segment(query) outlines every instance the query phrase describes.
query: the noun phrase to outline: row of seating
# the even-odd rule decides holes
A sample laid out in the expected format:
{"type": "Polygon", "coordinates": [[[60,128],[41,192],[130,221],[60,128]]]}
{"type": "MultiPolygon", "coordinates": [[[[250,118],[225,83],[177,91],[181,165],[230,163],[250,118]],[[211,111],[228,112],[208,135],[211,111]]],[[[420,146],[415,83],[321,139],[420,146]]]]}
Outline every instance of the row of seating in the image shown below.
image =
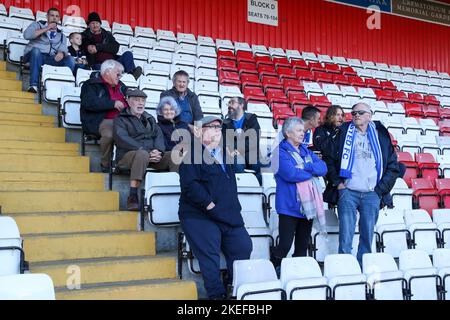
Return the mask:
{"type": "Polygon", "coordinates": [[[282,262],[279,280],[273,265],[269,260],[243,260],[235,261],[233,265],[233,296],[240,300],[373,300],[449,300],[450,296],[446,290],[450,284],[450,249],[436,249],[433,253],[433,263],[425,251],[414,249],[401,251],[398,267],[392,256],[386,253],[364,254],[362,270],[354,256],[345,254],[329,255],[325,258],[323,275],[319,266],[315,260],[309,257],[285,258],[282,262]]]}

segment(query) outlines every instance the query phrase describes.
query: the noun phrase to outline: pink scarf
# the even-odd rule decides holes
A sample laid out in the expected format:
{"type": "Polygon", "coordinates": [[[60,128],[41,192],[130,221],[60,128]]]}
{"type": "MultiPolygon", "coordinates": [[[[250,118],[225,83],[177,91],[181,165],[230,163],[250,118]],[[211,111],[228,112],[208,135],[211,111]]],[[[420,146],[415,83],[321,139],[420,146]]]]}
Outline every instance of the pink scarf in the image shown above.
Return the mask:
{"type": "Polygon", "coordinates": [[[314,178],[309,180],[297,183],[297,189],[298,195],[300,199],[302,208],[302,213],[309,219],[317,218],[321,226],[325,227],[326,222],[325,217],[323,198],[322,194],[313,180],[314,178]]]}

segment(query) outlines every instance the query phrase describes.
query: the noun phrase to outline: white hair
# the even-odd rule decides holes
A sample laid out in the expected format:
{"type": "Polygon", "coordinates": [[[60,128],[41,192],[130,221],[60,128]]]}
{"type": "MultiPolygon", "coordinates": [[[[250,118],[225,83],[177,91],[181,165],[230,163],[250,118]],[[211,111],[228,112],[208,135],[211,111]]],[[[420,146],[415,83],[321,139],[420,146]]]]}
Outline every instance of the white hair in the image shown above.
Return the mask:
{"type": "Polygon", "coordinates": [[[101,64],[100,72],[102,74],[100,75],[104,75],[108,72],[114,69],[118,69],[122,74],[124,72],[124,68],[122,64],[116,61],[116,60],[109,59],[105,61],[101,64]]]}
{"type": "Polygon", "coordinates": [[[285,138],[287,138],[287,133],[292,131],[295,125],[304,125],[304,122],[301,118],[297,117],[291,117],[287,119],[286,119],[283,124],[282,126],[282,130],[281,130],[284,137],[285,138]]]}

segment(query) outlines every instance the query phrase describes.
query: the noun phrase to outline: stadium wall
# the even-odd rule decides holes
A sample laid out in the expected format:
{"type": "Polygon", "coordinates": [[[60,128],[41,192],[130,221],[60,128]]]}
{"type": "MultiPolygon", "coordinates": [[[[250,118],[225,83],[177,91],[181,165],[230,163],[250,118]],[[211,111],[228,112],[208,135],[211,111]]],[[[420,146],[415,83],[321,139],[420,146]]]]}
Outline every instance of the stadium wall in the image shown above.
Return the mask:
{"type": "Polygon", "coordinates": [[[360,59],[438,71],[450,72],[450,27],[386,14],[381,15],[381,30],[370,30],[365,26],[369,15],[365,10],[320,0],[279,0],[279,27],[274,27],[247,22],[247,0],[69,0],[3,0],[7,8],[12,5],[46,11],[51,5],[62,9],[65,14],[81,15],[86,18],[90,11],[98,11],[103,19],[130,24],[174,31],[209,36],[216,38],[284,48],[360,59]]]}

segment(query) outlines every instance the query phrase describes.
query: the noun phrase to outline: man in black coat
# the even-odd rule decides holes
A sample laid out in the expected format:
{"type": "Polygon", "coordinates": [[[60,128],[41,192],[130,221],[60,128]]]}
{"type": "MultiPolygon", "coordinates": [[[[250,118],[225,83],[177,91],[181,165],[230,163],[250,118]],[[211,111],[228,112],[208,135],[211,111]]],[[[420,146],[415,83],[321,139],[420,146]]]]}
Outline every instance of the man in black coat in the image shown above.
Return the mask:
{"type": "Polygon", "coordinates": [[[248,233],[245,228],[243,219],[241,215],[241,206],[238,199],[236,178],[233,165],[226,164],[226,158],[220,145],[222,119],[208,115],[201,120],[202,127],[198,130],[201,136],[199,140],[195,140],[191,150],[184,159],[179,168],[181,191],[179,207],[179,217],[183,230],[195,256],[198,260],[208,296],[212,299],[221,299],[226,297],[226,290],[221,278],[220,267],[220,252],[222,251],[227,261],[228,277],[231,282],[233,264],[234,260],[242,260],[249,259],[252,249],[252,242],[248,233]]]}
{"type": "Polygon", "coordinates": [[[246,169],[253,170],[260,184],[262,184],[261,167],[259,160],[260,131],[261,131],[257,118],[255,114],[245,112],[246,108],[246,102],[244,98],[240,97],[234,97],[229,100],[228,105],[228,115],[223,124],[223,133],[226,149],[230,157],[234,158],[236,173],[242,173],[246,169]]]}
{"type": "MultiPolygon", "coordinates": [[[[387,205],[392,207],[392,199],[390,192],[394,185],[399,174],[399,168],[396,154],[387,130],[379,121],[371,122],[372,114],[370,106],[364,103],[357,103],[352,109],[353,122],[344,123],[335,141],[334,150],[325,159],[328,169],[327,177],[331,186],[332,192],[326,196],[337,199],[339,222],[339,253],[351,253],[356,221],[356,212],[360,212],[360,220],[359,225],[360,239],[357,256],[359,263],[362,264],[362,254],[371,252],[374,230],[378,217],[379,210],[387,205]]],[[[327,201],[331,199],[323,199],[327,201]]]]}
{"type": "Polygon", "coordinates": [[[179,117],[180,121],[187,123],[193,131],[194,121],[200,121],[203,117],[203,113],[197,95],[188,88],[189,82],[189,74],[183,70],[181,70],[176,72],[173,76],[173,88],[165,91],[161,93],[160,98],[164,97],[169,96],[173,97],[176,101],[181,110],[179,117]]]}
{"type": "Polygon", "coordinates": [[[127,107],[126,96],[127,87],[119,80],[123,72],[123,66],[118,62],[114,60],[107,60],[102,65],[100,73],[93,73],[90,79],[83,84],[81,91],[81,102],[80,115],[83,131],[87,134],[100,137],[101,161],[102,172],[109,172],[110,161],[113,144],[113,120],[123,109],[127,107]]]}
{"type": "Polygon", "coordinates": [[[133,53],[129,51],[124,52],[120,57],[117,56],[120,46],[112,34],[112,33],[101,28],[102,20],[97,12],[91,12],[88,16],[88,22],[87,20],[88,27],[82,34],[82,49],[87,55],[89,66],[96,70],[100,70],[100,65],[105,61],[109,59],[114,59],[121,63],[124,67],[125,72],[131,74],[135,77],[136,81],[142,73],[142,67],[135,67],[133,53]]]}

